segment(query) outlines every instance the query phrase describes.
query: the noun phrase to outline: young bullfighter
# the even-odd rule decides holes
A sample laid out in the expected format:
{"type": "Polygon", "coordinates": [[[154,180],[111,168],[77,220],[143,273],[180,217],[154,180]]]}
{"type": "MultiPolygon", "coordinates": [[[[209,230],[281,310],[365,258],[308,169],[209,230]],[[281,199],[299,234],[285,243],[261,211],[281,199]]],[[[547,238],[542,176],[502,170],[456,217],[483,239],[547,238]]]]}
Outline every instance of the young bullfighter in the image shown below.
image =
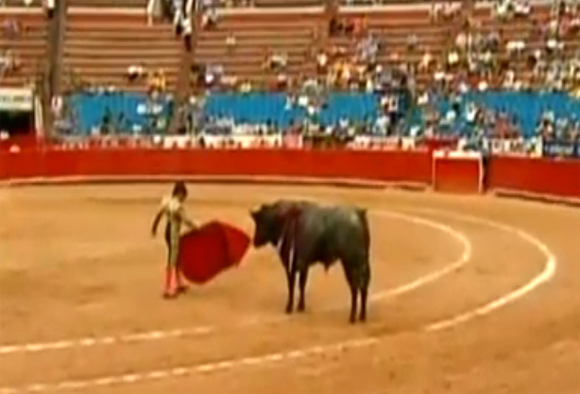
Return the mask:
{"type": "Polygon", "coordinates": [[[195,228],[195,225],[186,215],[183,205],[188,193],[185,183],[181,181],[175,184],[171,196],[165,197],[162,202],[161,206],[153,222],[152,231],[153,236],[156,235],[158,225],[163,216],[166,218],[165,239],[168,250],[165,283],[164,298],[173,298],[187,290],[187,288],[182,281],[181,274],[177,265],[177,261],[182,223],[191,228],[195,228]]]}

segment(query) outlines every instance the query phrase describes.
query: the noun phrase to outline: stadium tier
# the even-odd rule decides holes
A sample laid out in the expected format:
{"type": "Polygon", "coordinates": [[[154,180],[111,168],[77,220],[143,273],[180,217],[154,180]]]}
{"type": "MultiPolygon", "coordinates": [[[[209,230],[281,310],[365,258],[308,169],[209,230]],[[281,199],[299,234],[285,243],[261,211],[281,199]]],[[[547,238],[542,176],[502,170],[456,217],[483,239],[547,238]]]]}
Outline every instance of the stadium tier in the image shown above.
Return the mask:
{"type": "Polygon", "coordinates": [[[317,45],[316,38],[324,24],[322,11],[308,13],[304,12],[288,14],[284,13],[268,14],[226,14],[220,17],[219,23],[214,28],[201,30],[198,35],[195,50],[195,63],[218,66],[222,66],[226,75],[241,80],[249,80],[262,84],[276,79],[276,73],[265,69],[264,64],[269,53],[275,52],[285,54],[287,58],[287,67],[285,71],[291,76],[295,77],[301,75],[315,75],[315,59],[310,55],[311,49],[317,45]],[[227,39],[231,34],[235,39],[235,48],[228,44],[227,39]]]}
{"type": "Polygon", "coordinates": [[[128,67],[139,66],[149,70],[162,69],[167,80],[167,90],[175,89],[181,53],[181,42],[176,39],[171,25],[167,23],[147,26],[145,16],[130,14],[112,15],[104,13],[68,13],[64,46],[64,67],[63,71],[65,87],[68,91],[84,86],[112,86],[124,91],[144,91],[148,88],[143,80],[132,82],[128,79],[128,67]]]}
{"type": "Polygon", "coordinates": [[[3,64],[2,87],[31,86],[49,80],[51,88],[42,91],[64,93],[65,106],[58,106],[60,96],[43,97],[45,107],[52,106],[59,121],[68,121],[68,133],[99,133],[103,124],[115,118],[123,132],[167,132],[180,113],[192,133],[208,123],[267,124],[283,129],[295,124],[332,128],[338,125],[366,125],[375,132],[419,135],[423,132],[473,134],[474,130],[497,128],[497,118],[505,120],[503,129],[514,130],[526,137],[537,135],[539,124],[558,123],[577,126],[580,108],[575,98],[580,92],[580,18],[573,7],[561,11],[548,5],[534,4],[531,8],[517,0],[504,0],[496,5],[480,4],[474,7],[457,3],[419,3],[369,7],[362,3],[335,4],[305,0],[288,3],[275,0],[264,0],[251,3],[198,1],[180,3],[192,9],[178,9],[179,2],[149,1],[70,0],[64,12],[53,12],[45,2],[22,7],[23,2],[11,1],[1,10],[3,33],[0,39],[3,64]],[[63,57],[55,62],[47,48],[57,48],[63,57]],[[204,122],[192,122],[194,116],[204,122]]]}
{"type": "Polygon", "coordinates": [[[6,13],[0,7],[0,24],[4,30],[0,37],[0,57],[3,61],[4,66],[0,74],[0,86],[11,87],[33,86],[36,81],[36,77],[46,69],[47,37],[47,25],[45,16],[41,9],[31,9],[24,12],[6,13]]]}

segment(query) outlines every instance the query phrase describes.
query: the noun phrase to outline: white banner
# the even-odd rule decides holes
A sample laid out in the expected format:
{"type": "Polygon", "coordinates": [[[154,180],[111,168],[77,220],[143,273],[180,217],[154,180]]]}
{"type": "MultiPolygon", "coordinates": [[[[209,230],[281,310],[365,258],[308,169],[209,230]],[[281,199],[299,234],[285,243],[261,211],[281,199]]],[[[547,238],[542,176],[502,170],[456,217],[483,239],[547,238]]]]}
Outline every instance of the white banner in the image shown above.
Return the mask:
{"type": "Polygon", "coordinates": [[[0,88],[0,111],[33,111],[33,93],[31,89],[7,88],[0,88]]]}

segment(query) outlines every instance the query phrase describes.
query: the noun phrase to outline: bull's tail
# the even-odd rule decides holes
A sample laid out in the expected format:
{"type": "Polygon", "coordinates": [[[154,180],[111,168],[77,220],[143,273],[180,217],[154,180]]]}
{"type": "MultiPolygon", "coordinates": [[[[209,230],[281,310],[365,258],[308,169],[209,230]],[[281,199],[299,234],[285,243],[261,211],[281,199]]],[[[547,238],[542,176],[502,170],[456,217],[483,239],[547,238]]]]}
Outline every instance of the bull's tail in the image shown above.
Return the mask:
{"type": "MultiPolygon", "coordinates": [[[[361,307],[359,317],[359,321],[366,321],[367,311],[368,289],[371,278],[370,253],[370,231],[368,222],[367,211],[366,209],[357,209],[357,213],[359,218],[362,231],[364,246],[364,257],[359,263],[357,273],[357,285],[361,300],[361,307]]],[[[354,322],[356,311],[356,294],[353,299],[351,310],[351,322],[354,322]]]]}
{"type": "Polygon", "coordinates": [[[366,301],[366,290],[369,284],[370,280],[371,271],[370,262],[370,233],[367,214],[367,209],[357,209],[357,213],[360,221],[361,227],[363,233],[364,251],[364,256],[360,266],[360,274],[358,278],[358,285],[361,290],[364,290],[365,294],[364,298],[366,301]]]}
{"type": "Polygon", "coordinates": [[[365,209],[357,209],[357,214],[361,223],[361,225],[363,233],[365,248],[367,255],[369,254],[370,244],[370,232],[368,222],[367,214],[367,210],[365,209]]]}

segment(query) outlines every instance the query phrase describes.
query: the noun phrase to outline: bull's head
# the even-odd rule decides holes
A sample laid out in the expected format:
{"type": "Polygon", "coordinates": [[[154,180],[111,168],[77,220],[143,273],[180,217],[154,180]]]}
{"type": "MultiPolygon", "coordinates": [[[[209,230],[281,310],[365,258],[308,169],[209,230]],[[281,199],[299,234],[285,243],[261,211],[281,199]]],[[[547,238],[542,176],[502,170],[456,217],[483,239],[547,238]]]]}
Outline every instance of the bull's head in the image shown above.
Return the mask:
{"type": "Polygon", "coordinates": [[[260,247],[270,243],[274,244],[277,242],[280,235],[280,225],[274,207],[270,205],[262,205],[259,209],[250,211],[251,216],[255,224],[255,231],[253,239],[253,243],[254,247],[260,247]]]}

